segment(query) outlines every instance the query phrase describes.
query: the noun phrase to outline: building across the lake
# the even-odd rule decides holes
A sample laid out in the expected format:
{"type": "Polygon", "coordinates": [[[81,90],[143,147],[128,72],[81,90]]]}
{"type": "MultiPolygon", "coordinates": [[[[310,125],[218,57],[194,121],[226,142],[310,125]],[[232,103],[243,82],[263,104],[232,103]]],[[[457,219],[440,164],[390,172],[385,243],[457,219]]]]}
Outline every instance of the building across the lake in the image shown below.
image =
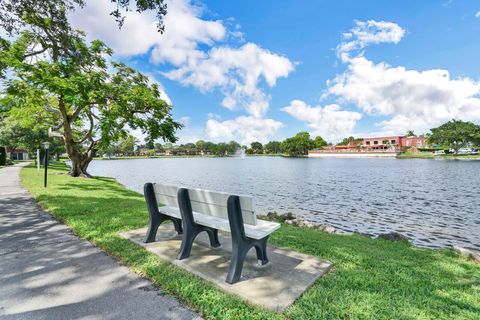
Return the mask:
{"type": "Polygon", "coordinates": [[[311,150],[308,153],[309,157],[388,157],[396,156],[402,152],[402,149],[413,147],[418,148],[426,148],[426,139],[422,137],[390,136],[380,137],[364,138],[359,142],[352,141],[347,145],[326,146],[319,149],[311,150]]]}
{"type": "Polygon", "coordinates": [[[407,147],[426,148],[426,139],[422,137],[416,137],[394,136],[388,136],[386,137],[368,138],[364,138],[361,145],[362,148],[374,150],[387,150],[393,148],[391,147],[398,148],[407,147]]]}

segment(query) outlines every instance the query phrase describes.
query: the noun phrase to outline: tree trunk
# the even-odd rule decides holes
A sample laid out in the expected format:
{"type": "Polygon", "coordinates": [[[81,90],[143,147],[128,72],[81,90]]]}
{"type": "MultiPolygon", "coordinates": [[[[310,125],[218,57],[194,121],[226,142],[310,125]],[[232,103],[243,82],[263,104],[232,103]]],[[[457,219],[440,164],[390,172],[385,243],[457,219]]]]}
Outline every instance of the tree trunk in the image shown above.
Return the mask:
{"type": "Polygon", "coordinates": [[[91,178],[92,176],[88,174],[87,169],[89,164],[93,158],[93,149],[95,146],[94,142],[91,143],[87,153],[83,154],[79,151],[74,139],[71,126],[72,118],[68,115],[64,104],[63,97],[59,97],[59,108],[61,112],[63,120],[63,127],[64,131],[63,134],[65,145],[66,151],[71,161],[71,169],[69,173],[72,177],[80,177],[91,178]]]}
{"type": "Polygon", "coordinates": [[[76,159],[77,160],[72,160],[75,158],[71,158],[71,169],[69,173],[72,177],[77,177],[92,178],[92,177],[87,171],[88,165],[90,161],[87,162],[76,159]]]}

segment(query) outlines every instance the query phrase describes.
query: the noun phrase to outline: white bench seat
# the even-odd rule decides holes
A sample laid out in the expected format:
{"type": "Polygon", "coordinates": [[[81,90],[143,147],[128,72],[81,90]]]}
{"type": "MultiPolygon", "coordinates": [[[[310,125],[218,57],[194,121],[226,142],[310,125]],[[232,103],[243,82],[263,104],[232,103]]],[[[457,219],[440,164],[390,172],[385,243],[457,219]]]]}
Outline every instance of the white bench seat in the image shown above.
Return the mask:
{"type": "MultiPolygon", "coordinates": [[[[276,230],[280,228],[280,224],[275,222],[268,221],[257,219],[257,225],[252,225],[244,224],[245,236],[255,239],[261,239],[272,233],[276,230]]],[[[230,228],[228,220],[219,217],[211,216],[200,213],[193,211],[194,219],[196,223],[220,230],[230,232],[230,228]]],[[[160,212],[169,216],[181,219],[181,216],[179,208],[168,206],[163,206],[158,208],[160,212]]]]}
{"type": "Polygon", "coordinates": [[[182,234],[182,242],[177,259],[181,260],[189,257],[192,249],[193,242],[199,233],[206,232],[209,238],[211,247],[215,248],[220,246],[218,235],[219,230],[231,233],[232,249],[232,256],[226,282],[232,284],[239,281],[244,261],[249,250],[255,246],[258,262],[262,265],[268,264],[267,249],[267,242],[270,234],[281,227],[279,223],[257,219],[253,197],[244,195],[232,195],[228,193],[197,189],[189,189],[152,183],[146,183],[144,187],[147,204],[149,211],[149,226],[146,237],[145,242],[155,242],[156,233],[159,225],[164,221],[171,220],[178,234],[182,234]]]}

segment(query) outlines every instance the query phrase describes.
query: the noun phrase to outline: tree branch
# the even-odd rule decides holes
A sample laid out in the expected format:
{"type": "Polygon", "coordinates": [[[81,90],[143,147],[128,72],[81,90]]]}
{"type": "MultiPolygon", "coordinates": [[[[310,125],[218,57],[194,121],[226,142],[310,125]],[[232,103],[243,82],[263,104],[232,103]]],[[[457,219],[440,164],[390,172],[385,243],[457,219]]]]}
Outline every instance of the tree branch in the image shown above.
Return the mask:
{"type": "Polygon", "coordinates": [[[38,55],[39,54],[43,53],[49,48],[44,48],[44,49],[32,52],[24,55],[24,58],[26,58],[38,55]]]}
{"type": "Polygon", "coordinates": [[[91,113],[88,113],[89,123],[90,121],[90,127],[88,131],[84,136],[79,142],[76,142],[74,143],[81,144],[87,140],[88,139],[93,142],[92,134],[94,126],[94,121],[91,113]]]}
{"type": "Polygon", "coordinates": [[[52,107],[47,104],[45,104],[44,107],[45,110],[52,113],[61,114],[61,112],[57,109],[52,108],[52,107]]]}

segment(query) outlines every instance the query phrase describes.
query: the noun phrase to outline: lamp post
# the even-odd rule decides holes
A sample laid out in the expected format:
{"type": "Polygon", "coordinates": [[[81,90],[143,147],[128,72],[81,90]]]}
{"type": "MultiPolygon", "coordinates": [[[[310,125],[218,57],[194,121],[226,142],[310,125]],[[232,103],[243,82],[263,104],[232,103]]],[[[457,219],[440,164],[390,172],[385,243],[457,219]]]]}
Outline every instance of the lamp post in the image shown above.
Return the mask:
{"type": "Polygon", "coordinates": [[[48,187],[47,186],[47,176],[48,158],[48,151],[50,146],[50,142],[46,141],[47,142],[43,142],[43,145],[45,149],[45,153],[44,168],[44,188],[48,187]]]}

